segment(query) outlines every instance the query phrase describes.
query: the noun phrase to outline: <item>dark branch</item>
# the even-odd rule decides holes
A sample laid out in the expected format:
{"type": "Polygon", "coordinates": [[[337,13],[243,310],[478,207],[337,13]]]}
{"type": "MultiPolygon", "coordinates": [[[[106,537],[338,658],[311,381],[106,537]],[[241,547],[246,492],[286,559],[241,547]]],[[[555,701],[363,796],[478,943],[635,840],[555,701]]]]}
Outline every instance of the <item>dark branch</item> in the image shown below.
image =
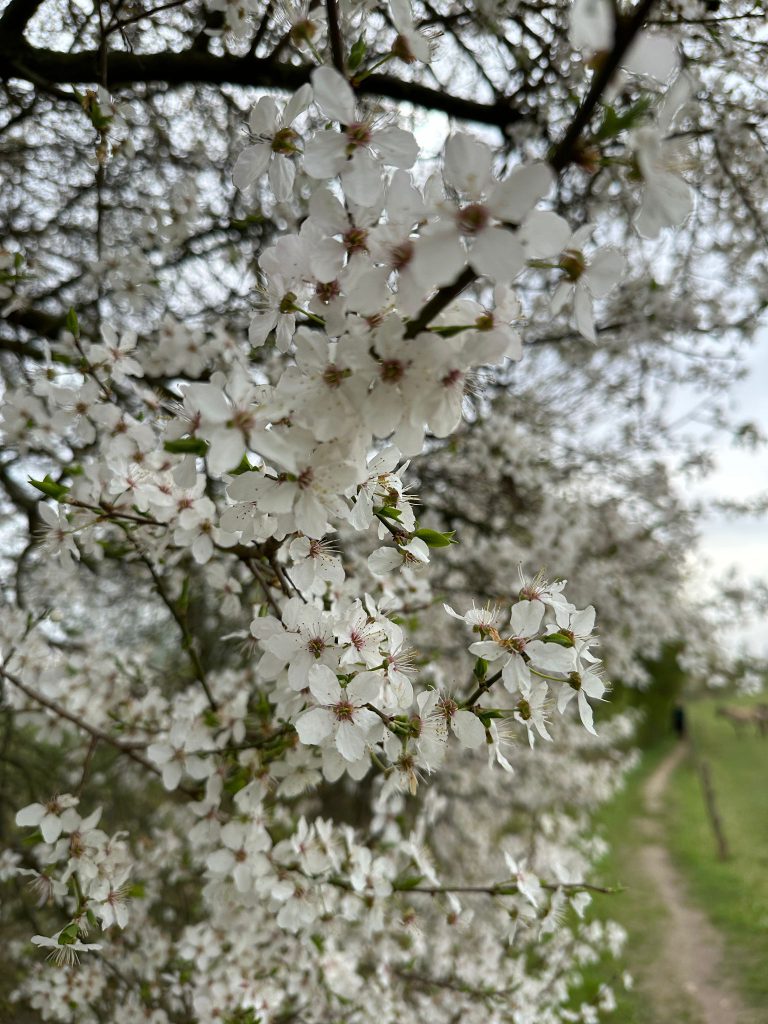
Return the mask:
{"type": "Polygon", "coordinates": [[[550,155],[549,162],[555,171],[561,171],[574,159],[582,132],[587,126],[597,105],[620,63],[646,20],[656,0],[642,0],[630,15],[621,18],[617,21],[613,47],[604,59],[593,79],[589,91],[578,109],[563,138],[550,155]]]}
{"type": "MultiPolygon", "coordinates": [[[[174,53],[137,54],[121,51],[108,51],[108,84],[112,88],[143,82],[164,82],[170,85],[187,84],[228,84],[294,91],[310,79],[312,66],[295,66],[249,55],[245,57],[217,56],[194,48],[174,53]]],[[[506,100],[485,104],[384,74],[372,74],[357,85],[357,93],[408,102],[425,109],[438,110],[458,119],[491,125],[503,129],[521,120],[522,114],[506,100]]],[[[0,64],[2,77],[61,84],[97,83],[100,79],[100,56],[98,50],[69,53],[34,48],[17,38],[3,36],[0,40],[0,64]]]]}
{"type": "Polygon", "coordinates": [[[0,36],[21,36],[27,25],[41,5],[44,0],[10,0],[0,20],[0,36]]]}

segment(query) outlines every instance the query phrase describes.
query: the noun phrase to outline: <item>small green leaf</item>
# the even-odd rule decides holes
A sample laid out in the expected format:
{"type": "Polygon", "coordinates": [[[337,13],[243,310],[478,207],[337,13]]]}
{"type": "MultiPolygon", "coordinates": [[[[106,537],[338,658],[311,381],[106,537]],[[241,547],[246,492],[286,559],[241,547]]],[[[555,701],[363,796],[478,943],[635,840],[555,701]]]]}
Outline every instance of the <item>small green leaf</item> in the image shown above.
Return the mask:
{"type": "Polygon", "coordinates": [[[236,476],[241,475],[247,472],[254,471],[254,467],[252,467],[246,455],[244,454],[238,466],[235,468],[229,471],[230,475],[234,475],[236,476]]]}
{"type": "Polygon", "coordinates": [[[69,488],[52,480],[48,474],[43,480],[36,480],[28,478],[30,484],[47,496],[59,501],[68,493],[69,488]]]}
{"type": "Polygon", "coordinates": [[[65,323],[66,328],[75,338],[79,338],[80,334],[80,331],[78,318],[74,308],[70,308],[66,314],[65,323]]]}
{"type": "Polygon", "coordinates": [[[204,439],[195,437],[188,437],[174,440],[169,440],[164,442],[164,450],[171,453],[178,454],[193,454],[201,456],[205,455],[208,449],[208,444],[204,439]]]}
{"type": "Polygon", "coordinates": [[[180,615],[185,615],[188,609],[190,594],[190,582],[188,577],[185,577],[181,593],[176,603],[176,607],[180,615]]]}
{"type": "Polygon", "coordinates": [[[367,47],[363,36],[359,36],[361,37],[355,42],[351,48],[348,60],[348,67],[350,71],[354,71],[358,69],[366,55],[367,47]]]}
{"type": "Polygon", "coordinates": [[[407,891],[416,888],[423,880],[425,876],[420,875],[416,876],[410,876],[400,879],[395,882],[394,887],[397,891],[407,891]]]}
{"type": "Polygon", "coordinates": [[[603,121],[595,136],[596,140],[606,140],[617,137],[622,131],[630,129],[646,114],[651,104],[651,96],[643,96],[634,104],[622,112],[617,112],[615,108],[609,105],[605,105],[603,121]]]}
{"type": "Polygon", "coordinates": [[[476,707],[475,712],[487,729],[490,725],[491,720],[496,719],[501,719],[506,717],[503,712],[495,709],[477,709],[476,707]]]}
{"type": "Polygon", "coordinates": [[[374,510],[375,515],[396,520],[399,520],[401,516],[401,510],[391,506],[381,506],[374,510]]]}
{"type": "Polygon", "coordinates": [[[542,638],[545,643],[554,643],[567,648],[573,647],[574,643],[573,639],[565,634],[560,632],[550,634],[546,635],[542,638]]]}
{"type": "Polygon", "coordinates": [[[477,680],[482,680],[486,677],[488,668],[488,662],[482,658],[478,658],[475,663],[473,670],[473,675],[477,680]]]}
{"type": "Polygon", "coordinates": [[[421,528],[415,532],[414,536],[422,540],[431,548],[435,548],[446,547],[456,543],[453,539],[454,535],[454,531],[443,533],[427,528],[421,528]]]}
{"type": "Polygon", "coordinates": [[[79,927],[77,922],[72,921],[62,929],[59,935],[58,940],[59,945],[70,945],[77,941],[78,937],[79,927]]]}

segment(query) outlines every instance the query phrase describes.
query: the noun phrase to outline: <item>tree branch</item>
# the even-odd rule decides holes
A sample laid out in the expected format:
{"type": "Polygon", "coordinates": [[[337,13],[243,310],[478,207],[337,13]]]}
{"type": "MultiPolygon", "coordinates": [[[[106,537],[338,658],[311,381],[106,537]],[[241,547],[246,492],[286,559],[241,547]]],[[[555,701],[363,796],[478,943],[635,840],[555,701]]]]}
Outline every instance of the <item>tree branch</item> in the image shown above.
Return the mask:
{"type": "Polygon", "coordinates": [[[577,111],[564,136],[549,156],[549,162],[555,171],[561,171],[573,160],[581,134],[589,122],[594,110],[623,58],[646,20],[656,0],[642,0],[630,15],[620,18],[616,24],[613,47],[604,59],[593,79],[589,91],[577,111]]]}
{"type": "MultiPolygon", "coordinates": [[[[243,57],[219,56],[195,49],[188,49],[181,52],[142,54],[113,50],[108,51],[108,83],[111,89],[140,82],[164,82],[170,85],[185,84],[228,84],[294,91],[309,80],[313,66],[296,66],[250,55],[243,57]]],[[[460,120],[487,124],[502,129],[522,120],[522,114],[505,99],[488,105],[384,74],[371,74],[356,86],[357,93],[382,97],[445,113],[460,120]]],[[[0,37],[0,76],[32,81],[32,75],[49,83],[68,84],[97,83],[100,79],[100,57],[98,49],[69,53],[35,48],[16,37],[0,37]]]]}

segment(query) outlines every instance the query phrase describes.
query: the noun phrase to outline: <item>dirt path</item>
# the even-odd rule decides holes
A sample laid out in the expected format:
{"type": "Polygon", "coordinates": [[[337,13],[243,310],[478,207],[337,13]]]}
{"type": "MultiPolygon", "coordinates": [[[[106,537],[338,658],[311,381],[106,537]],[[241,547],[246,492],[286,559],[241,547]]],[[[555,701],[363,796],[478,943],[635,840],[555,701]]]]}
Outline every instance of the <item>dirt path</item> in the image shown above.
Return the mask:
{"type": "Polygon", "coordinates": [[[723,939],[702,912],[688,902],[684,883],[665,846],[661,823],[658,819],[669,778],[686,754],[686,747],[680,743],[660,764],[644,785],[643,800],[646,816],[641,821],[641,828],[648,841],[637,850],[639,864],[667,911],[668,917],[650,995],[659,1010],[658,1024],[675,1024],[662,1015],[670,1008],[666,997],[674,992],[677,997],[684,991],[695,1020],[704,1024],[753,1024],[755,1017],[722,975],[723,939]]]}

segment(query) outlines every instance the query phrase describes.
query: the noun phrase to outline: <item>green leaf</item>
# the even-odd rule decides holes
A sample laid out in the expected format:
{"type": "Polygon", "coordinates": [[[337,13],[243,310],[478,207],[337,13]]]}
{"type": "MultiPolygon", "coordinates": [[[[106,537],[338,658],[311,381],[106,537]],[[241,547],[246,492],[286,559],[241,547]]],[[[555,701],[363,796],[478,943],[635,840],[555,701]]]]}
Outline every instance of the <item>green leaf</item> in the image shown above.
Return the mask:
{"type": "Polygon", "coordinates": [[[188,610],[190,594],[190,584],[189,577],[185,577],[181,593],[176,603],[176,607],[180,615],[184,616],[188,610]]]}
{"type": "Polygon", "coordinates": [[[78,922],[72,921],[61,930],[58,940],[59,945],[70,945],[77,941],[79,930],[78,922]]]}
{"type": "Polygon", "coordinates": [[[560,632],[545,635],[542,639],[545,643],[554,643],[567,648],[570,648],[574,646],[574,642],[572,638],[560,632]]]}
{"type": "Polygon", "coordinates": [[[351,48],[347,64],[350,71],[354,71],[359,68],[366,54],[367,47],[363,35],[355,42],[351,48]]]}
{"type": "Polygon", "coordinates": [[[453,539],[455,531],[443,533],[427,528],[421,528],[416,531],[414,536],[422,540],[431,548],[437,548],[446,547],[456,543],[453,539]]]}
{"type": "Polygon", "coordinates": [[[394,887],[397,891],[407,891],[415,888],[424,880],[424,876],[420,875],[416,876],[408,876],[404,878],[396,880],[394,887]]]}
{"type": "Polygon", "coordinates": [[[65,323],[66,328],[75,338],[79,338],[80,334],[80,331],[78,318],[74,308],[70,308],[66,314],[65,323]]]}
{"type": "Polygon", "coordinates": [[[241,475],[247,472],[254,471],[254,467],[252,467],[246,455],[244,454],[239,465],[235,468],[229,471],[230,475],[241,475]]]}
{"type": "Polygon", "coordinates": [[[188,437],[164,442],[164,450],[171,453],[178,454],[193,454],[201,456],[205,455],[208,449],[208,444],[204,439],[195,437],[188,437]]]}
{"type": "Polygon", "coordinates": [[[480,681],[486,677],[488,668],[488,662],[482,658],[478,658],[475,663],[473,670],[473,676],[480,681]]]}
{"type": "Polygon", "coordinates": [[[373,511],[375,515],[396,520],[399,520],[401,516],[401,510],[391,506],[380,506],[373,511]]]}
{"type": "Polygon", "coordinates": [[[503,712],[495,709],[474,709],[476,713],[487,729],[490,725],[491,720],[496,719],[502,719],[506,717],[503,712]]]}
{"type": "Polygon", "coordinates": [[[67,494],[69,488],[52,480],[48,474],[43,480],[36,480],[32,478],[28,478],[30,484],[47,496],[59,501],[67,494]]]}
{"type": "Polygon", "coordinates": [[[595,136],[596,140],[606,140],[617,137],[622,131],[630,129],[646,114],[651,104],[651,96],[643,96],[634,104],[622,112],[617,112],[615,108],[609,105],[605,105],[603,121],[595,136]]]}

